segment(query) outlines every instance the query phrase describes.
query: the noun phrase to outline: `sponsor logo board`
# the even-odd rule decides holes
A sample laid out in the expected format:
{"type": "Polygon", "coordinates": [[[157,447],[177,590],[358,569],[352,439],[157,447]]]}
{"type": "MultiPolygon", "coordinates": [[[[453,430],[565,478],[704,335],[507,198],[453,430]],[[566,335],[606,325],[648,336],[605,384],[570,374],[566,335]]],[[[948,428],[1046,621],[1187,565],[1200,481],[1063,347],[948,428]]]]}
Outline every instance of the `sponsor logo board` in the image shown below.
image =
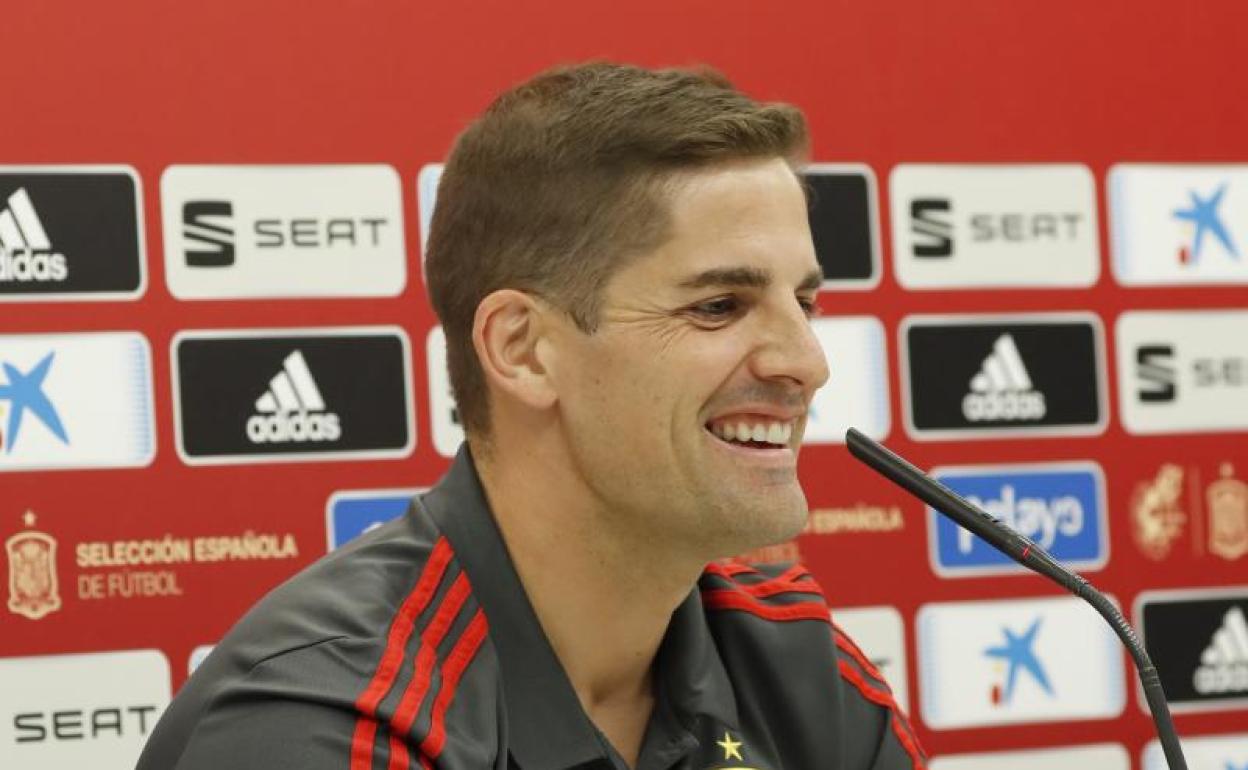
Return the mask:
{"type": "Polygon", "coordinates": [[[1051,435],[1094,435],[1103,432],[1107,421],[1102,333],[1099,318],[1092,313],[1054,314],[990,316],[909,316],[901,324],[903,400],[907,432],[917,440],[1051,435]]]}
{"type": "Polygon", "coordinates": [[[1236,476],[1235,467],[1229,462],[1223,462],[1214,470],[1198,465],[1167,462],[1160,465],[1152,477],[1138,482],[1133,489],[1130,501],[1131,531],[1136,547],[1148,558],[1159,561],[1169,558],[1175,550],[1176,542],[1189,539],[1192,556],[1200,558],[1210,555],[1229,561],[1237,560],[1248,553],[1248,483],[1236,476]]]}
{"type": "Polygon", "coordinates": [[[904,625],[901,615],[896,608],[887,606],[838,609],[833,614],[832,619],[860,648],[888,683],[898,704],[905,712],[910,713],[904,625]]]}
{"type": "MultiPolygon", "coordinates": [[[[1092,462],[933,468],[934,478],[1002,523],[1030,538],[1068,567],[1081,571],[1102,569],[1109,557],[1108,524],[1104,477],[1101,467],[1092,462]]],[[[929,552],[933,570],[943,577],[961,577],[994,574],[1025,574],[1029,571],[932,508],[927,507],[929,552]]]]}
{"type": "Polygon", "coordinates": [[[833,164],[819,163],[806,166],[802,172],[808,191],[810,228],[817,258],[825,277],[822,288],[840,290],[865,290],[874,288],[880,281],[880,245],[875,174],[868,165],[860,164],[833,164]]]}
{"type": "Polygon", "coordinates": [[[146,274],[140,180],[134,169],[127,166],[0,166],[0,301],[31,300],[137,299],[146,289],[146,274]]]}
{"type": "Polygon", "coordinates": [[[907,289],[1088,287],[1096,283],[1100,270],[1094,174],[1086,166],[1073,164],[978,165],[932,164],[900,164],[890,173],[890,195],[893,214],[894,263],[898,282],[907,289]]]}
{"type": "Polygon", "coordinates": [[[1075,597],[924,604],[918,612],[917,625],[921,714],[925,723],[936,730],[997,725],[1108,718],[1121,714],[1125,704],[1125,675],[1119,641],[1095,610],[1075,597]]]}
{"type": "Polygon", "coordinates": [[[161,184],[166,273],[171,293],[181,299],[397,296],[407,283],[400,178],[391,165],[345,165],[239,166],[177,165],[165,169],[161,184]]]}
{"type": "Polygon", "coordinates": [[[409,455],[414,445],[409,343],[405,332],[397,326],[269,330],[206,330],[179,333],[173,340],[174,396],[179,455],[189,464],[233,463],[300,460],[397,458],[409,455]]]}
{"type": "Polygon", "coordinates": [[[152,401],[151,353],[146,338],[137,332],[102,332],[75,334],[0,335],[0,471],[75,468],[138,467],[149,465],[155,454],[155,434],[152,401]]]}
{"type": "MultiPolygon", "coordinates": [[[[1181,738],[1181,745],[1189,770],[1245,770],[1248,766],[1248,733],[1186,737],[1181,738]]],[[[1142,754],[1142,770],[1169,770],[1160,742],[1154,739],[1147,744],[1142,754]]]]}
{"type": "Polygon", "coordinates": [[[1132,311],[1121,314],[1116,323],[1119,402],[1123,427],[1132,434],[1248,431],[1248,311],[1236,310],[1187,311],[1132,311]]]}
{"type": "MultiPolygon", "coordinates": [[[[1248,705],[1248,585],[1230,588],[1151,591],[1143,592],[1136,600],[1134,614],[1146,648],[1156,667],[1171,710],[1176,712],[1239,709],[1248,705]]],[[[1141,708],[1147,708],[1141,692],[1141,708]]]]}
{"type": "Polygon", "coordinates": [[[1109,743],[1074,747],[1052,748],[941,756],[933,758],[930,764],[930,770],[1028,770],[1131,770],[1130,756],[1124,746],[1109,743]]]}
{"type": "Polygon", "coordinates": [[[414,497],[424,490],[420,488],[403,488],[399,489],[355,490],[335,492],[328,500],[326,512],[328,550],[333,550],[360,535],[403,515],[412,503],[414,497]]]}
{"type": "Polygon", "coordinates": [[[1117,164],[1107,174],[1110,209],[1110,237],[1114,275],[1123,285],[1138,286],[1248,283],[1248,185],[1248,165],[1117,164]]]}
{"type": "Polygon", "coordinates": [[[846,430],[852,426],[874,439],[884,439],[891,430],[888,378],[888,356],[883,325],[873,316],[816,317],[811,322],[812,331],[819,342],[834,373],[829,382],[816,392],[809,411],[803,441],[807,444],[844,443],[846,430]]]}
{"type": "Polygon", "coordinates": [[[104,770],[120,770],[134,767],[144,742],[171,698],[170,666],[163,653],[156,650],[129,650],[125,651],[27,657],[0,658],[0,750],[0,766],[10,768],[89,767],[104,770]]]}

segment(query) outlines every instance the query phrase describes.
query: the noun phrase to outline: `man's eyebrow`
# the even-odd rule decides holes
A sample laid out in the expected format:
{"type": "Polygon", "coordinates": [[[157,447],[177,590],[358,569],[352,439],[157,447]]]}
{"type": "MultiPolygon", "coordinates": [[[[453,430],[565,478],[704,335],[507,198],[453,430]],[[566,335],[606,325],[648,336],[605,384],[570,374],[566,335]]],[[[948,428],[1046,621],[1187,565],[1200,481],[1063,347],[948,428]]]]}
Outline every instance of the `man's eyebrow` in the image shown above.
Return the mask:
{"type": "Polygon", "coordinates": [[[715,268],[701,272],[682,281],[678,284],[681,289],[699,289],[709,287],[732,287],[765,288],[771,284],[772,280],[770,271],[752,267],[741,267],[715,268]]]}
{"type": "Polygon", "coordinates": [[[808,290],[815,290],[820,288],[824,280],[824,275],[821,268],[816,268],[809,272],[797,287],[799,291],[808,290]]]}

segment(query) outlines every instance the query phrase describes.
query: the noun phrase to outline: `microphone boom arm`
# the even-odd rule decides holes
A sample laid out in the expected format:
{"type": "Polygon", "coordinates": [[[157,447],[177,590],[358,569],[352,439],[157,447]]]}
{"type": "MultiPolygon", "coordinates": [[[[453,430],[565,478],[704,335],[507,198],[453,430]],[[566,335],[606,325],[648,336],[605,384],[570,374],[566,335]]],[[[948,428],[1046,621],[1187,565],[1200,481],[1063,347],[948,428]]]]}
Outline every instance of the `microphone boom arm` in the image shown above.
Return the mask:
{"type": "Polygon", "coordinates": [[[1135,662],[1157,733],[1170,770],[1188,770],[1157,671],[1133,628],[1112,602],[1081,576],[1065,567],[1030,539],[1002,523],[929,476],[899,456],[851,427],[846,434],[847,447],[853,456],[880,474],[982,539],[1023,566],[1049,578],[1091,605],[1104,617],[1127,648],[1135,662]]]}

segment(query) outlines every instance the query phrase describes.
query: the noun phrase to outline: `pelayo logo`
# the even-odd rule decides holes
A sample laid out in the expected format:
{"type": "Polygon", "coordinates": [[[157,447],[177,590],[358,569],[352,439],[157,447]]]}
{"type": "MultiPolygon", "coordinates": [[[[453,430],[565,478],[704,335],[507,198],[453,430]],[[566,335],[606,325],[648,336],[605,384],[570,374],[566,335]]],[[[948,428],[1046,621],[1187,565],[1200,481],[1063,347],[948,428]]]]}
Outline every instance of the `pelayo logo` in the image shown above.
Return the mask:
{"type": "MultiPolygon", "coordinates": [[[[1028,537],[1065,564],[1083,572],[1102,568],[1108,559],[1109,545],[1103,471],[1093,462],[937,468],[931,472],[936,479],[995,518],[1028,537]]],[[[945,577],[1023,573],[1027,570],[930,507],[928,511],[929,552],[934,572],[945,577]]]]}

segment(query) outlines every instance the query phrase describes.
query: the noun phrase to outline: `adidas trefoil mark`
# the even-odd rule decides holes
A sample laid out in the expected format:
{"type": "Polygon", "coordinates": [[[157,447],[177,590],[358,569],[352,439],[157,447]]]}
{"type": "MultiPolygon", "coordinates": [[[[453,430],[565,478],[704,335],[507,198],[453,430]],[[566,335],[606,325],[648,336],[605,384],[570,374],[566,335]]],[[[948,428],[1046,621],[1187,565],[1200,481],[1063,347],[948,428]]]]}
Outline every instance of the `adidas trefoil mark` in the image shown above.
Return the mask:
{"type": "Polygon", "coordinates": [[[55,251],[25,188],[19,188],[8,197],[7,205],[0,213],[0,282],[36,282],[65,281],[68,276],[68,268],[65,255],[55,251]]]}
{"type": "Polygon", "coordinates": [[[1024,421],[1043,419],[1047,411],[1044,394],[1035,390],[1012,335],[1007,333],[1000,336],[993,345],[993,351],[984,360],[980,371],[970,381],[970,392],[962,399],[962,410],[966,419],[973,422],[992,421],[1024,421]]]}
{"type": "Polygon", "coordinates": [[[1248,622],[1242,609],[1236,605],[1225,614],[1221,627],[1214,632],[1210,644],[1201,656],[1201,664],[1193,674],[1193,684],[1196,691],[1202,695],[1230,693],[1248,693],[1248,622]]]}
{"type": "Polygon", "coordinates": [[[296,350],[284,359],[282,370],[270,380],[269,389],[255,401],[256,413],[245,422],[248,439],[255,444],[274,444],[336,441],[342,436],[339,415],[326,409],[326,405],[301,352],[296,350]]]}

